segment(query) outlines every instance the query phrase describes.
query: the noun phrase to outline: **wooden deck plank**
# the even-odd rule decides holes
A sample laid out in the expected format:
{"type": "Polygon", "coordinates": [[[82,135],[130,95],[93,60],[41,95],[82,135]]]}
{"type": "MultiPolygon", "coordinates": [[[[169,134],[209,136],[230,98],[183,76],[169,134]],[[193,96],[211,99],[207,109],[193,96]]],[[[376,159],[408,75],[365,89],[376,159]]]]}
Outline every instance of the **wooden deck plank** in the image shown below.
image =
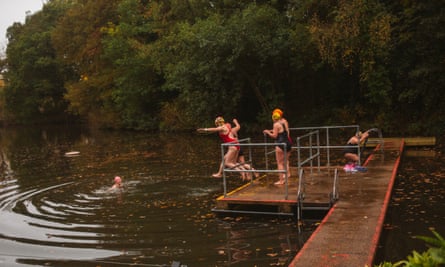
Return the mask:
{"type": "MultiPolygon", "coordinates": [[[[274,182],[277,180],[276,175],[270,175],[254,181],[227,194],[227,197],[222,196],[217,199],[217,207],[221,209],[226,208],[232,204],[255,205],[277,205],[275,206],[285,205],[298,206],[298,201],[297,197],[298,191],[298,178],[295,176],[289,178],[288,194],[286,199],[285,185],[274,185],[274,182]]],[[[329,193],[332,191],[334,172],[335,167],[327,169],[322,167],[318,172],[317,168],[312,170],[308,169],[305,171],[306,191],[305,198],[303,202],[306,207],[325,205],[326,206],[330,204],[330,200],[329,193]]]]}
{"type": "Polygon", "coordinates": [[[394,140],[385,143],[385,151],[380,154],[376,154],[367,162],[368,172],[364,173],[357,173],[352,176],[343,176],[340,180],[340,199],[329,212],[320,225],[298,253],[289,266],[293,267],[306,266],[336,267],[351,266],[372,266],[374,256],[392,189],[393,183],[400,160],[400,156],[403,148],[401,140],[394,140]]]}
{"type": "MultiPolygon", "coordinates": [[[[412,146],[432,146],[436,145],[436,138],[434,137],[409,137],[407,138],[403,138],[406,148],[407,147],[412,146]]],[[[367,147],[373,147],[382,143],[384,144],[400,140],[402,139],[402,138],[394,138],[391,137],[387,138],[381,138],[383,139],[375,138],[369,138],[366,144],[367,147]]]]}
{"type": "MultiPolygon", "coordinates": [[[[377,148],[365,163],[369,170],[364,173],[345,173],[339,165],[339,188],[340,198],[330,210],[320,225],[298,253],[289,266],[294,267],[319,266],[323,267],[372,266],[374,256],[392,189],[393,184],[405,142],[401,139],[392,138],[384,141],[384,151],[377,148]]],[[[256,181],[226,196],[218,199],[218,203],[227,208],[232,204],[253,204],[276,205],[279,211],[289,212],[298,202],[297,195],[298,180],[295,176],[290,179],[289,186],[289,196],[285,200],[284,193],[284,187],[272,185],[276,178],[256,181]]],[[[306,190],[304,205],[310,204],[315,205],[329,202],[329,194],[331,190],[333,181],[332,176],[333,168],[323,168],[321,172],[306,172],[306,190]]]]}

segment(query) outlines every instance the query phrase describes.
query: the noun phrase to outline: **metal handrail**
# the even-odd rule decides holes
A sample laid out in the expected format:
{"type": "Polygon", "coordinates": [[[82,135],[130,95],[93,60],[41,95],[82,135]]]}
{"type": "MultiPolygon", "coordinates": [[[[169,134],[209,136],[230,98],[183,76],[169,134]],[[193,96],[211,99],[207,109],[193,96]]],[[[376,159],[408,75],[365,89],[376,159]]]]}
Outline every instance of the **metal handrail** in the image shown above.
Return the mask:
{"type": "MultiPolygon", "coordinates": [[[[264,135],[264,143],[252,143],[250,138],[241,139],[236,142],[226,143],[221,144],[221,155],[223,167],[224,198],[227,196],[227,186],[226,173],[235,172],[262,173],[284,173],[285,177],[285,199],[288,199],[288,180],[289,174],[286,167],[282,170],[270,169],[268,162],[268,155],[275,152],[272,150],[268,151],[268,147],[283,146],[285,155],[288,153],[285,143],[279,143],[269,142],[267,135],[264,135]],[[232,168],[226,168],[224,165],[224,148],[235,144],[238,146],[247,146],[249,151],[246,163],[250,164],[252,169],[248,170],[236,170],[232,168]],[[252,155],[252,148],[256,146],[264,146],[265,169],[253,169],[252,155]]],[[[297,163],[298,171],[301,172],[304,165],[309,163],[312,171],[313,167],[313,160],[317,159],[317,163],[318,171],[320,171],[320,165],[321,151],[322,149],[326,150],[327,164],[328,168],[331,165],[330,160],[330,149],[343,149],[351,146],[343,145],[330,145],[330,130],[337,129],[354,128],[357,133],[360,129],[359,125],[346,125],[344,126],[330,126],[308,127],[288,128],[292,132],[304,130],[309,132],[297,137],[295,140],[296,145],[292,145],[292,150],[297,150],[297,163]],[[320,144],[320,131],[325,130],[326,134],[325,146],[320,144]],[[308,150],[309,156],[302,158],[302,150],[308,150]],[[302,145],[302,140],[306,141],[307,145],[302,145]]],[[[334,184],[332,193],[334,198],[338,196],[338,171],[335,170],[334,184]]],[[[357,144],[357,149],[360,163],[360,144],[357,144]]],[[[287,157],[285,156],[284,159],[284,166],[287,166],[287,157]]],[[[381,136],[381,132],[379,132],[379,137],[381,136]]]]}
{"type": "MultiPolygon", "coordinates": [[[[343,149],[351,146],[343,145],[331,146],[330,143],[331,138],[330,137],[330,130],[337,129],[341,129],[354,128],[356,133],[358,133],[360,129],[360,125],[343,125],[341,126],[329,126],[307,127],[302,127],[290,128],[288,129],[292,132],[301,131],[311,131],[316,130],[320,131],[324,130],[325,132],[325,139],[326,145],[319,145],[319,142],[316,147],[312,146],[312,148],[322,149],[326,150],[326,154],[327,166],[331,166],[330,161],[330,150],[333,149],[343,149]]],[[[360,151],[360,144],[358,144],[357,147],[359,159],[361,158],[360,151]]],[[[308,148],[306,147],[300,147],[303,148],[308,148]]],[[[360,165],[360,160],[359,163],[360,165]]]]}
{"type": "Polygon", "coordinates": [[[310,163],[311,170],[312,172],[313,162],[314,159],[318,159],[318,169],[320,172],[320,147],[319,134],[319,130],[314,130],[316,131],[313,131],[303,135],[296,138],[297,144],[296,149],[297,147],[297,156],[298,160],[297,165],[299,171],[305,163],[311,162],[310,163]],[[309,151],[309,157],[303,160],[301,158],[301,150],[304,149],[308,149],[309,151]],[[303,138],[308,138],[309,146],[305,147],[301,146],[301,141],[305,139],[303,138]],[[312,139],[315,134],[316,140],[316,146],[313,145],[313,141],[312,139]],[[314,155],[313,152],[314,149],[316,149],[316,153],[314,155]]]}
{"type": "MultiPolygon", "coordinates": [[[[251,138],[244,138],[246,139],[241,139],[237,142],[221,143],[221,152],[223,168],[223,183],[224,197],[228,196],[227,195],[227,184],[226,173],[234,172],[241,173],[239,172],[256,173],[284,173],[285,177],[285,193],[284,197],[287,201],[288,197],[288,172],[286,169],[282,170],[278,170],[274,169],[275,170],[268,169],[267,158],[266,159],[266,169],[253,169],[252,156],[252,148],[256,146],[261,147],[265,147],[266,152],[267,154],[267,147],[272,146],[274,147],[281,144],[284,148],[284,152],[286,156],[287,151],[286,148],[285,143],[250,143],[251,138]],[[224,155],[225,147],[232,146],[235,144],[238,146],[247,146],[249,149],[249,159],[245,162],[250,162],[252,168],[249,170],[236,170],[232,168],[226,168],[224,165],[224,155]]],[[[285,156],[284,163],[284,166],[287,166],[287,160],[285,156]]],[[[254,181],[251,179],[251,183],[254,181]]]]}
{"type": "Polygon", "coordinates": [[[302,217],[303,201],[305,197],[305,184],[304,169],[300,169],[299,174],[299,182],[297,194],[298,204],[297,209],[297,217],[298,221],[300,221],[302,217]]]}
{"type": "Polygon", "coordinates": [[[334,179],[333,186],[331,194],[331,204],[335,202],[339,199],[339,193],[338,189],[339,179],[338,169],[336,168],[334,172],[334,179]]]}

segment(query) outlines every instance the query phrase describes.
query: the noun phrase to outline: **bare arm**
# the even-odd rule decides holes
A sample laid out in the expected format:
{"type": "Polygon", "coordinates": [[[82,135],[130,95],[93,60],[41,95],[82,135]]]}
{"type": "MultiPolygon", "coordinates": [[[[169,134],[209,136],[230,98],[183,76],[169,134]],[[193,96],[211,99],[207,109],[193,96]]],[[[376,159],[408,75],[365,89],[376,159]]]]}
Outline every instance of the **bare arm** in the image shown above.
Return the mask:
{"type": "Polygon", "coordinates": [[[266,134],[272,138],[276,139],[279,133],[280,127],[280,125],[277,121],[275,124],[274,122],[273,129],[271,130],[263,130],[263,133],[266,134]]]}
{"type": "Polygon", "coordinates": [[[363,133],[359,138],[358,136],[354,136],[349,139],[348,143],[356,145],[363,142],[365,140],[369,137],[369,133],[367,132],[363,133]]]}
{"type": "Polygon", "coordinates": [[[224,126],[217,126],[219,127],[203,128],[198,128],[197,131],[201,133],[210,132],[208,133],[217,132],[224,132],[227,128],[224,126]]]}
{"type": "Polygon", "coordinates": [[[361,135],[360,139],[360,143],[367,139],[369,136],[369,132],[367,131],[361,135]]]}
{"type": "Polygon", "coordinates": [[[289,125],[287,120],[283,118],[284,119],[282,119],[285,125],[286,129],[285,129],[287,132],[288,136],[290,136],[290,132],[289,125]]]}
{"type": "Polygon", "coordinates": [[[239,131],[241,127],[236,118],[232,120],[234,121],[233,122],[235,126],[235,127],[232,128],[231,132],[233,136],[237,138],[238,136],[237,132],[239,131]]]}

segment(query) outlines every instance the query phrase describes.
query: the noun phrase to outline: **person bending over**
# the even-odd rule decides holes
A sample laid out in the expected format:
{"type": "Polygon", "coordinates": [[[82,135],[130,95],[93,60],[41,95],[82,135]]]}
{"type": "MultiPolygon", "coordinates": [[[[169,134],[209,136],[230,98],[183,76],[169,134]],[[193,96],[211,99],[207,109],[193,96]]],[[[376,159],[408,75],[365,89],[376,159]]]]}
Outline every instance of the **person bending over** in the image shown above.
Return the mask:
{"type": "Polygon", "coordinates": [[[344,157],[347,161],[347,163],[344,168],[345,171],[356,171],[361,168],[362,168],[359,164],[360,160],[359,158],[359,154],[360,144],[364,141],[369,137],[369,132],[367,131],[363,133],[359,132],[348,140],[345,148],[343,152],[344,156],[344,157]]]}

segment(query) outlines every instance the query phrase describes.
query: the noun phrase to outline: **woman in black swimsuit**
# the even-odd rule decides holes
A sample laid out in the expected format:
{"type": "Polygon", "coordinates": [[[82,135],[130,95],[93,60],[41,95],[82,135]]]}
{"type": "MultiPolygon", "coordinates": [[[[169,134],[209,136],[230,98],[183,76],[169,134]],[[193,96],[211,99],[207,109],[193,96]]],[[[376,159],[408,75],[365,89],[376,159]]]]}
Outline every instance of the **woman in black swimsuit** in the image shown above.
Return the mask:
{"type": "Polygon", "coordinates": [[[359,146],[359,144],[365,140],[369,137],[369,132],[367,131],[363,133],[360,132],[353,136],[348,140],[347,145],[349,147],[345,147],[343,151],[345,159],[349,162],[345,165],[345,171],[351,170],[352,169],[358,164],[359,160],[358,152],[359,146]]]}
{"type": "MultiPolygon", "coordinates": [[[[274,122],[272,130],[263,130],[263,133],[269,136],[274,139],[276,139],[276,143],[285,143],[286,149],[286,153],[284,153],[284,146],[280,145],[275,146],[275,152],[277,164],[277,170],[285,170],[285,166],[284,164],[285,158],[287,162],[286,166],[286,170],[288,174],[287,178],[290,176],[289,167],[289,159],[292,145],[289,140],[289,133],[287,124],[282,117],[282,113],[275,110],[272,115],[272,118],[274,122]]],[[[282,185],[286,183],[285,179],[286,175],[283,173],[279,173],[279,181],[275,182],[276,185],[282,185]]]]}

